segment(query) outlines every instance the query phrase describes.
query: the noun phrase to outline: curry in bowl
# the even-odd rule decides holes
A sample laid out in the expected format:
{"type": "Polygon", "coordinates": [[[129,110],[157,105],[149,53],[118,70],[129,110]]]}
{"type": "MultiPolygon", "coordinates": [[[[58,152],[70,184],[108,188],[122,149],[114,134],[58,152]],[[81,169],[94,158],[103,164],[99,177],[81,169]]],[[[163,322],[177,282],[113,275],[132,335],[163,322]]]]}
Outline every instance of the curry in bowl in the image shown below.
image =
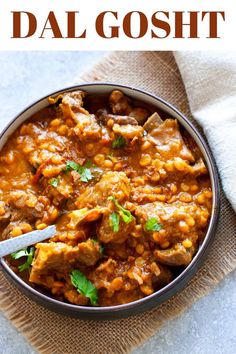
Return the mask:
{"type": "Polygon", "coordinates": [[[88,95],[82,91],[66,92],[56,97],[49,98],[49,106],[33,116],[16,130],[2,149],[0,159],[0,223],[2,240],[20,235],[36,229],[41,230],[52,224],[56,224],[57,232],[53,238],[13,254],[7,260],[13,270],[33,287],[39,287],[59,300],[78,305],[91,306],[110,306],[128,303],[149,295],[171,282],[191,261],[206,233],[211,214],[212,202],[211,181],[200,150],[193,139],[173,118],[167,117],[153,108],[131,99],[120,91],[115,89],[108,96],[88,95]]]}

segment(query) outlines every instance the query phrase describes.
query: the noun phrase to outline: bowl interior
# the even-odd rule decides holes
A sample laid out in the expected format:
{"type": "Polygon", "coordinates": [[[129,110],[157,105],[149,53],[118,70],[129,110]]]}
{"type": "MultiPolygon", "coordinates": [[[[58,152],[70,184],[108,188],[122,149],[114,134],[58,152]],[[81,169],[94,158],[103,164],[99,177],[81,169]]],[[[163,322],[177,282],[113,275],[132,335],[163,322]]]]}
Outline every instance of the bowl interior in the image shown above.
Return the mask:
{"type": "Polygon", "coordinates": [[[142,299],[127,304],[108,307],[88,307],[73,305],[61,302],[43,294],[22,281],[9,267],[3,259],[2,262],[3,267],[12,278],[35,295],[47,301],[52,301],[59,306],[62,305],[76,311],[87,312],[101,311],[106,312],[116,311],[136,306],[154,297],[160,296],[171,291],[173,296],[175,286],[184,279],[183,278],[189,274],[193,275],[193,271],[200,259],[200,255],[204,253],[209,243],[216,224],[218,212],[218,182],[215,164],[208,147],[204,140],[193,125],[174,107],[160,98],[146,92],[126,86],[102,83],[93,83],[80,85],[64,89],[51,94],[41,99],[27,108],[22,112],[5,128],[0,137],[0,150],[11,135],[20,125],[34,114],[48,105],[48,96],[53,96],[66,91],[73,91],[77,89],[86,91],[89,94],[98,95],[102,94],[106,95],[115,89],[121,89],[127,95],[139,101],[156,108],[162,111],[170,117],[176,118],[179,122],[193,138],[199,147],[202,153],[209,172],[213,193],[213,200],[212,213],[206,235],[191,263],[170,283],[163,288],[152,294],[142,299]]]}

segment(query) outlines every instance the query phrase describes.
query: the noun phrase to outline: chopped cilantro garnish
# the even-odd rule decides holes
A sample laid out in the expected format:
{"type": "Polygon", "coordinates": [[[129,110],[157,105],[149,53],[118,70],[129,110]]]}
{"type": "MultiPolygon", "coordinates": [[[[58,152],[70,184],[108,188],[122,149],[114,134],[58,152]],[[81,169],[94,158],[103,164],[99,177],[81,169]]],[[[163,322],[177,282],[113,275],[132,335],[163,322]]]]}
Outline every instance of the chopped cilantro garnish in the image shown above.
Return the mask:
{"type": "Polygon", "coordinates": [[[49,180],[49,184],[54,187],[56,188],[59,184],[60,180],[58,176],[57,178],[53,178],[49,180]]]}
{"type": "Polygon", "coordinates": [[[101,245],[98,240],[94,239],[92,239],[90,240],[96,244],[99,244],[99,250],[101,254],[103,254],[105,249],[105,246],[101,245]]]}
{"type": "Polygon", "coordinates": [[[122,207],[114,196],[110,196],[109,198],[108,196],[108,200],[114,201],[113,202],[118,210],[119,215],[121,216],[124,222],[128,224],[129,223],[133,220],[133,216],[132,216],[131,212],[122,207]]]}
{"type": "Polygon", "coordinates": [[[80,178],[82,182],[87,182],[93,178],[93,177],[90,170],[87,168],[83,168],[85,169],[81,170],[81,172],[79,172],[81,177],[80,178]]]}
{"type": "Polygon", "coordinates": [[[66,164],[66,171],[77,170],[79,168],[80,168],[81,165],[80,165],[73,161],[68,161],[66,164]]]}
{"type": "Polygon", "coordinates": [[[11,255],[12,258],[17,260],[18,259],[23,257],[27,257],[26,262],[21,265],[18,266],[19,271],[21,272],[25,270],[25,269],[29,269],[32,263],[34,255],[35,249],[35,247],[33,246],[29,247],[28,247],[13,253],[11,255]]]}
{"type": "Polygon", "coordinates": [[[79,293],[89,298],[92,305],[95,306],[98,304],[98,293],[96,288],[86,277],[83,273],[78,270],[73,270],[70,275],[71,282],[74,287],[76,288],[79,293]]]}
{"type": "Polygon", "coordinates": [[[163,227],[159,222],[158,224],[158,220],[154,217],[152,217],[148,219],[145,225],[145,230],[148,231],[161,231],[159,230],[163,229],[163,227]]]}
{"type": "Polygon", "coordinates": [[[116,149],[123,148],[126,146],[126,141],[124,137],[120,136],[118,136],[112,143],[112,148],[116,149]]]}
{"type": "Polygon", "coordinates": [[[104,254],[105,248],[105,246],[100,244],[100,253],[103,254],[104,254]]]}
{"type": "Polygon", "coordinates": [[[120,217],[118,213],[114,212],[110,214],[109,217],[110,225],[112,226],[113,230],[113,232],[118,232],[119,230],[119,223],[120,217]]]}
{"type": "Polygon", "coordinates": [[[91,160],[87,160],[84,166],[87,168],[96,167],[92,162],[91,160]]]}
{"type": "Polygon", "coordinates": [[[83,166],[73,161],[68,161],[66,165],[66,171],[70,171],[73,170],[79,173],[80,175],[80,180],[83,182],[87,182],[93,178],[93,174],[92,176],[90,169],[87,167],[92,165],[90,161],[87,161],[85,165],[83,166]]]}

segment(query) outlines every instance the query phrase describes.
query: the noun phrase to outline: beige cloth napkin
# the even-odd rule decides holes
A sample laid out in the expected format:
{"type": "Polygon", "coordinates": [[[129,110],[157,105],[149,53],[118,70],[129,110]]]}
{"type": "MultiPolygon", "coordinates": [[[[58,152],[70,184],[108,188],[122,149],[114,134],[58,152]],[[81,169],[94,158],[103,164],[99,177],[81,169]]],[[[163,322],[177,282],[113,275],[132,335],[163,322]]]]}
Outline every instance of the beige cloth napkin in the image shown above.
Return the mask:
{"type": "Polygon", "coordinates": [[[221,177],[224,190],[234,209],[236,212],[236,52],[221,52],[217,51],[213,52],[208,51],[204,52],[176,52],[174,53],[186,90],[192,114],[200,124],[202,126],[216,160],[221,177]]]}
{"type": "MultiPolygon", "coordinates": [[[[127,353],[147,339],[161,326],[163,322],[174,317],[190,307],[193,302],[206,294],[231,271],[236,268],[236,239],[235,235],[236,223],[236,217],[230,205],[221,192],[221,216],[218,229],[212,249],[204,265],[189,283],[184,290],[157,308],[142,314],[122,320],[98,322],[94,321],[84,321],[72,318],[68,318],[49,311],[39,306],[23,295],[0,274],[0,307],[5,315],[41,354],[118,354],[127,353]]],[[[172,54],[167,52],[114,52],[112,56],[105,59],[81,80],[77,81],[107,81],[120,83],[142,88],[162,97],[178,107],[184,113],[191,118],[185,91],[176,63],[172,54]]]]}

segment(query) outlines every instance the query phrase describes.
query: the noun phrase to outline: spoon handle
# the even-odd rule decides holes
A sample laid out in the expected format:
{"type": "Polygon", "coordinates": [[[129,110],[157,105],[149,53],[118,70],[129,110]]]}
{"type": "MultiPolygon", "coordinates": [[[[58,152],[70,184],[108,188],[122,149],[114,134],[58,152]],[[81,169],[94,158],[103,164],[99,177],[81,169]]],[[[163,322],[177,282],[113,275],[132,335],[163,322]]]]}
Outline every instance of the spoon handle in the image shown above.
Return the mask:
{"type": "Polygon", "coordinates": [[[56,229],[55,225],[52,225],[42,230],[38,230],[27,233],[20,236],[19,236],[5,240],[0,242],[0,258],[5,256],[29,246],[37,243],[47,239],[55,235],[56,231],[56,229]]]}

